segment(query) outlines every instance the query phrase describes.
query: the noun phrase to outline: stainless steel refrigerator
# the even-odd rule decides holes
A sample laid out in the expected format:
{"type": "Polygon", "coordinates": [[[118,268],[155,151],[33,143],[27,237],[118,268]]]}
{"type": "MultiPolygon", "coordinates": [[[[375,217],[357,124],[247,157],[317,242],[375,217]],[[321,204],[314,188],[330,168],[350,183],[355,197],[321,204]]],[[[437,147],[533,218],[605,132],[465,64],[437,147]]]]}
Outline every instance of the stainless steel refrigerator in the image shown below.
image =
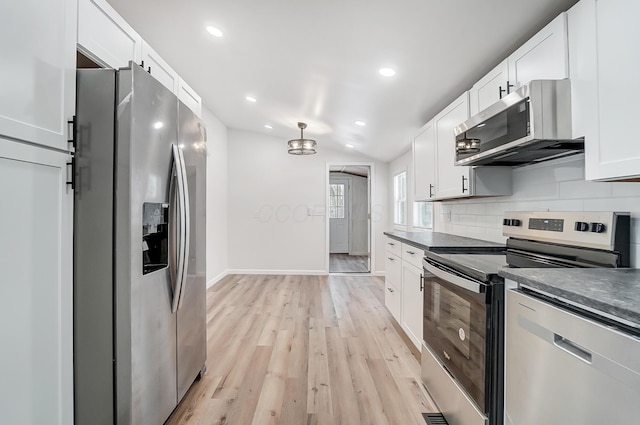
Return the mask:
{"type": "Polygon", "coordinates": [[[74,220],[74,385],[76,425],[162,425],[194,382],[204,372],[206,356],[205,241],[206,133],[201,121],[173,94],[136,64],[131,63],[129,68],[118,70],[77,70],[77,139],[75,173],[76,180],[74,220]]]}

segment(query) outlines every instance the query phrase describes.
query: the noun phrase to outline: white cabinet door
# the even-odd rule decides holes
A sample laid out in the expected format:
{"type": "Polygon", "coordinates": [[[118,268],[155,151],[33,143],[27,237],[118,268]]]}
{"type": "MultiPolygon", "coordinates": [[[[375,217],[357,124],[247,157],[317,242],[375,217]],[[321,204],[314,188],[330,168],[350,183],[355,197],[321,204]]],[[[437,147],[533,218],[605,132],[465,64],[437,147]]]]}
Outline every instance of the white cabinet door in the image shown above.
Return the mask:
{"type": "Polygon", "coordinates": [[[115,69],[128,66],[129,60],[141,64],[142,48],[142,40],[139,34],[104,0],[78,0],[78,49],[85,55],[101,65],[115,69]]]}
{"type": "Polygon", "coordinates": [[[508,57],[509,67],[509,81],[516,89],[534,79],[559,79],[568,78],[568,59],[566,13],[562,13],[512,54],[508,57]]]}
{"type": "Polygon", "coordinates": [[[173,93],[177,93],[178,89],[178,75],[160,56],[147,42],[143,40],[142,45],[142,59],[144,63],[144,69],[148,71],[151,75],[159,81],[173,93]]]}
{"type": "Polygon", "coordinates": [[[0,135],[63,150],[68,150],[69,127],[66,121],[71,120],[75,110],[75,88],[77,9],[76,0],[23,0],[0,2],[0,14],[2,21],[0,28],[0,57],[2,61],[0,68],[0,79],[3,83],[0,98],[0,135]]]}
{"type": "Polygon", "coordinates": [[[402,327],[419,350],[421,349],[423,321],[423,294],[422,269],[415,266],[407,262],[403,261],[402,268],[402,327]]]}
{"type": "Polygon", "coordinates": [[[180,100],[188,107],[199,117],[201,117],[202,102],[200,97],[183,79],[179,77],[178,80],[178,90],[177,95],[180,100]]]}
{"type": "Polygon", "coordinates": [[[640,48],[637,43],[640,39],[640,27],[637,23],[637,18],[640,14],[640,2],[624,0],[597,0],[596,4],[598,100],[599,136],[596,148],[587,141],[587,179],[606,179],[631,178],[640,176],[640,146],[633,128],[640,115],[640,105],[637,100],[640,89],[640,48]]]}
{"type": "Polygon", "coordinates": [[[470,117],[485,109],[489,106],[498,101],[510,91],[508,71],[509,72],[508,60],[506,59],[475,84],[470,91],[470,117]]]}
{"type": "Polygon", "coordinates": [[[0,313],[0,335],[2,358],[0,365],[0,399],[3,407],[0,411],[0,424],[33,424],[69,425],[73,423],[72,277],[72,212],[73,194],[66,184],[66,164],[70,155],[46,149],[0,139],[0,210],[0,269],[2,273],[0,284],[0,297],[3,303],[0,313]]]}
{"type": "Polygon", "coordinates": [[[466,92],[457,99],[444,110],[434,118],[437,154],[437,168],[436,195],[437,199],[470,196],[469,183],[470,171],[470,167],[462,166],[455,166],[455,143],[454,128],[469,118],[469,101],[468,92],[466,92]]]}
{"type": "Polygon", "coordinates": [[[414,138],[413,145],[413,152],[414,200],[419,201],[427,200],[431,198],[435,195],[436,171],[436,150],[435,129],[432,121],[422,127],[418,135],[414,138]]]}
{"type": "Polygon", "coordinates": [[[401,293],[391,281],[387,280],[385,282],[385,305],[399,325],[401,323],[402,307],[401,303],[402,303],[401,293]]]}

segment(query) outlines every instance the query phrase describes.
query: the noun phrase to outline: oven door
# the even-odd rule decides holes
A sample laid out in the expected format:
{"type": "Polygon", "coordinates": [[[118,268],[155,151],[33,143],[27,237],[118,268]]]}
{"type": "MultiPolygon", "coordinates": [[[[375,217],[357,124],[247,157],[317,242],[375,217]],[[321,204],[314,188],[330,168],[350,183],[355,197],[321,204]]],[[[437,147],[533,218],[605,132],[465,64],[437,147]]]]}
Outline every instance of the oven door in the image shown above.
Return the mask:
{"type": "Polygon", "coordinates": [[[424,258],[423,265],[425,270],[424,281],[424,299],[423,332],[424,342],[438,358],[446,369],[467,393],[481,411],[487,413],[490,407],[485,396],[490,393],[490,372],[491,367],[487,353],[491,353],[491,338],[490,334],[491,312],[490,300],[492,287],[483,282],[473,279],[430,258],[424,258]]]}

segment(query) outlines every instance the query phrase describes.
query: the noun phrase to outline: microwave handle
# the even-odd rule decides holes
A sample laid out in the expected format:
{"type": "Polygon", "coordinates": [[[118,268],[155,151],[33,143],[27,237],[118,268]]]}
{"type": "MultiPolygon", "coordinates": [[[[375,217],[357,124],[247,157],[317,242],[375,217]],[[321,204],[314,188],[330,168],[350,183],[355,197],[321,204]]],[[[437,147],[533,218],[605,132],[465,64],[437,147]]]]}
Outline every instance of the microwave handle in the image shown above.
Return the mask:
{"type": "Polygon", "coordinates": [[[482,289],[482,285],[469,279],[465,279],[459,276],[450,273],[434,265],[430,262],[423,258],[423,268],[434,276],[444,281],[474,293],[479,294],[483,293],[482,289]]]}

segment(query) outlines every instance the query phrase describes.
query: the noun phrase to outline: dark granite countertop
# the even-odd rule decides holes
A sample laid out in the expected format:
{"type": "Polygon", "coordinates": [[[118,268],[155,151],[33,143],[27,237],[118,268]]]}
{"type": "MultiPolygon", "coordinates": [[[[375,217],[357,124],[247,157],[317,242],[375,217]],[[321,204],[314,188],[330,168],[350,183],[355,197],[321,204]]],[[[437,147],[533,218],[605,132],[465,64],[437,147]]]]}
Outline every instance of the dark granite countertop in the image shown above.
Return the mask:
{"type": "Polygon", "coordinates": [[[499,271],[499,276],[516,281],[519,285],[523,285],[535,292],[540,292],[579,308],[585,309],[589,311],[640,330],[640,269],[532,269],[504,268],[499,271]]]}
{"type": "Polygon", "coordinates": [[[458,252],[463,251],[465,252],[495,250],[504,250],[504,244],[469,238],[444,233],[432,232],[416,232],[390,231],[383,233],[387,236],[416,247],[423,250],[438,252],[458,252]]]}

